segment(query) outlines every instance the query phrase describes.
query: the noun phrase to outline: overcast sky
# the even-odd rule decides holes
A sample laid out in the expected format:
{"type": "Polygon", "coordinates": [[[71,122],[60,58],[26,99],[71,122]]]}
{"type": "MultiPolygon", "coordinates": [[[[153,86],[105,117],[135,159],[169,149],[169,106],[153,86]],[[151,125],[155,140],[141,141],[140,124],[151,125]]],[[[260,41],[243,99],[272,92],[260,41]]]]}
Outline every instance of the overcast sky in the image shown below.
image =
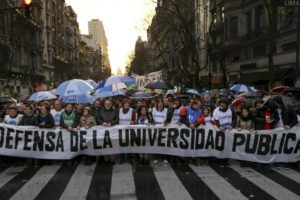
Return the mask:
{"type": "Polygon", "coordinates": [[[78,20],[80,25],[81,34],[88,34],[88,21],[92,19],[99,19],[104,22],[104,26],[108,40],[109,55],[113,73],[115,73],[119,67],[124,71],[128,56],[134,48],[135,42],[138,36],[142,36],[146,40],[145,19],[146,17],[154,13],[155,5],[152,0],[66,0],[67,4],[72,6],[78,16],[78,20]]]}

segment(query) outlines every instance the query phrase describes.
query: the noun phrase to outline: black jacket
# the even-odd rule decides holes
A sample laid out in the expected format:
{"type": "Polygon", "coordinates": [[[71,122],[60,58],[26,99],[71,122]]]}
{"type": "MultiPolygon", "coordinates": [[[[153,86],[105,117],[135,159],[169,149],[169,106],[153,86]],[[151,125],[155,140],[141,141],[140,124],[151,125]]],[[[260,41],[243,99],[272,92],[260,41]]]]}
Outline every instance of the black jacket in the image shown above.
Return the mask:
{"type": "Polygon", "coordinates": [[[40,122],[44,121],[44,126],[42,127],[47,128],[53,128],[54,126],[54,120],[51,114],[50,113],[46,113],[48,114],[44,117],[43,118],[40,114],[38,117],[38,123],[42,123],[40,122]]]}
{"type": "Polygon", "coordinates": [[[171,107],[170,106],[167,113],[167,117],[164,123],[167,124],[171,123],[173,116],[175,110],[180,108],[181,106],[177,108],[171,107]]]}
{"type": "MultiPolygon", "coordinates": [[[[255,130],[264,130],[264,126],[266,122],[265,119],[265,114],[264,114],[267,108],[265,107],[261,107],[263,108],[255,109],[253,112],[253,118],[254,122],[255,130]]],[[[270,112],[271,114],[270,118],[274,120],[272,124],[271,123],[271,128],[273,129],[277,123],[279,119],[277,111],[272,109],[270,112]]]]}
{"type": "Polygon", "coordinates": [[[19,124],[19,126],[37,126],[38,124],[38,120],[36,116],[37,115],[32,114],[31,116],[24,115],[21,120],[19,124]]]}
{"type": "Polygon", "coordinates": [[[297,124],[297,117],[296,113],[293,108],[289,105],[288,105],[282,108],[282,110],[281,117],[284,125],[287,125],[292,127],[293,126],[297,124]]]}
{"type": "Polygon", "coordinates": [[[100,125],[100,114],[101,108],[95,108],[95,106],[92,110],[91,115],[92,113],[92,117],[93,115],[97,123],[97,125],[100,125]]]}
{"type": "Polygon", "coordinates": [[[103,125],[104,121],[106,123],[110,123],[112,126],[118,124],[119,124],[119,113],[117,109],[114,109],[112,108],[108,110],[104,108],[103,107],[100,111],[99,120],[99,124],[102,125],[103,125]]]}

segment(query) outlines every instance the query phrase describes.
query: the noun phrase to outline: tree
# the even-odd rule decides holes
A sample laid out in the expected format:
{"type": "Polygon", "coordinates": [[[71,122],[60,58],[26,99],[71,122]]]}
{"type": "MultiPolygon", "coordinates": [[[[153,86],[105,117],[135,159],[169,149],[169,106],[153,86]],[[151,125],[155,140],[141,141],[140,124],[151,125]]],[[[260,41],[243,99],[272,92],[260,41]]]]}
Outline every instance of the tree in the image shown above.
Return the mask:
{"type": "Polygon", "coordinates": [[[199,73],[206,66],[200,66],[197,48],[197,39],[195,35],[195,16],[197,11],[201,5],[198,1],[192,0],[166,0],[159,2],[156,14],[149,29],[152,41],[152,42],[156,43],[156,49],[161,56],[162,64],[166,71],[174,71],[181,76],[184,74],[189,79],[193,76],[193,87],[199,87],[199,73]],[[168,46],[168,42],[172,38],[176,38],[175,42],[171,43],[171,47],[176,47],[176,52],[172,52],[173,49],[168,46]],[[177,63],[173,61],[171,56],[180,58],[177,63]],[[177,54],[175,56],[171,54],[173,53],[177,54]]]}

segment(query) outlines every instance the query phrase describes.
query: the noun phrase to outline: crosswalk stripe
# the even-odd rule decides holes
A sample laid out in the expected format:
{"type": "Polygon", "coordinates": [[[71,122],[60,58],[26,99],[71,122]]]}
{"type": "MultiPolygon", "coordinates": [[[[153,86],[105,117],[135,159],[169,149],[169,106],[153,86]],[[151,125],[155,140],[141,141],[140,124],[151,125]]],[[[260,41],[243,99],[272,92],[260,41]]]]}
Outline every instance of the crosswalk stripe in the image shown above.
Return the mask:
{"type": "Polygon", "coordinates": [[[108,164],[104,163],[102,164],[99,162],[98,162],[92,178],[91,182],[87,196],[86,200],[97,200],[101,199],[102,200],[109,200],[110,198],[111,179],[112,177],[112,168],[113,168],[112,164],[108,164]]]}
{"type": "Polygon", "coordinates": [[[96,163],[92,164],[93,165],[87,166],[85,165],[81,162],[78,166],[68,184],[61,197],[60,196],[60,200],[66,200],[70,199],[77,200],[82,200],[86,199],[86,198],[94,171],[96,167],[96,163]]]}
{"type": "Polygon", "coordinates": [[[171,165],[174,170],[174,171],[182,183],[193,199],[207,199],[214,200],[219,199],[211,189],[205,184],[201,178],[197,176],[197,175],[190,167],[186,166],[171,165]]]}
{"type": "Polygon", "coordinates": [[[52,166],[45,166],[40,169],[21,189],[15,194],[12,196],[11,200],[31,200],[35,198],[42,189],[53,176],[59,168],[62,165],[54,165],[52,166]]]}
{"type": "Polygon", "coordinates": [[[35,199],[39,200],[52,199],[59,199],[65,188],[70,179],[74,172],[77,166],[78,165],[69,165],[68,162],[64,162],[62,166],[60,168],[50,180],[46,185],[40,192],[35,199]]]}
{"type": "Polygon", "coordinates": [[[275,198],[279,199],[294,200],[299,199],[299,196],[285,188],[280,185],[279,184],[264,176],[254,170],[250,168],[242,168],[236,165],[229,166],[236,171],[244,177],[255,184],[262,189],[267,192],[275,198]]]}
{"type": "Polygon", "coordinates": [[[273,170],[282,175],[288,177],[288,178],[293,180],[299,183],[300,183],[300,173],[293,170],[289,168],[273,168],[273,170]]]}
{"type": "Polygon", "coordinates": [[[21,188],[29,181],[40,168],[41,167],[37,167],[31,168],[32,167],[27,167],[3,186],[0,190],[0,199],[3,200],[9,199],[21,188]]]}
{"type": "Polygon", "coordinates": [[[3,186],[17,175],[22,172],[25,168],[24,166],[20,167],[12,167],[8,168],[0,174],[0,188],[4,187],[3,186]]]}
{"type": "Polygon", "coordinates": [[[190,166],[195,172],[204,182],[205,184],[209,186],[218,197],[222,200],[244,200],[249,199],[242,195],[240,191],[236,189],[223,178],[216,173],[211,167],[207,166],[197,166],[190,165],[190,166]]]}
{"type": "Polygon", "coordinates": [[[0,165],[0,173],[2,173],[2,172],[10,167],[9,165],[0,165]]]}
{"type": "Polygon", "coordinates": [[[152,165],[153,170],[157,180],[164,195],[165,199],[176,200],[183,200],[181,199],[188,200],[192,200],[192,198],[186,190],[179,179],[178,178],[172,168],[168,165],[161,163],[159,163],[155,165],[152,165]]]}
{"type": "Polygon", "coordinates": [[[213,169],[234,187],[238,190],[240,190],[243,195],[250,199],[264,199],[272,200],[276,199],[274,198],[269,194],[247,179],[231,168],[226,166],[224,167],[219,166],[219,165],[214,164],[209,166],[213,169]]]}
{"type": "Polygon", "coordinates": [[[112,200],[117,199],[136,200],[136,195],[134,181],[132,167],[132,165],[125,163],[126,164],[118,165],[114,165],[113,168],[112,178],[111,189],[111,198],[112,200]]]}
{"type": "Polygon", "coordinates": [[[300,195],[300,184],[293,180],[281,174],[280,174],[275,171],[271,169],[262,171],[255,170],[260,173],[264,176],[272,180],[282,186],[294,193],[298,195],[300,195]]]}
{"type": "Polygon", "coordinates": [[[134,172],[134,178],[136,190],[136,194],[138,199],[149,200],[154,200],[152,199],[159,200],[163,200],[165,199],[160,187],[158,183],[151,167],[148,163],[144,165],[137,165],[134,172]]]}

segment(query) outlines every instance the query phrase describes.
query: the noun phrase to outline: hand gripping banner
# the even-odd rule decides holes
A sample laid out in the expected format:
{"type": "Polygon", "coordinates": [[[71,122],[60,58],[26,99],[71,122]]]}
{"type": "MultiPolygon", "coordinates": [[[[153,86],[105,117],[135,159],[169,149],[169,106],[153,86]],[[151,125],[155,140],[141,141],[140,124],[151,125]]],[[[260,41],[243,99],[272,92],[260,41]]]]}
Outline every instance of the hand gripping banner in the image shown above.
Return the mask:
{"type": "Polygon", "coordinates": [[[235,130],[222,132],[215,126],[203,126],[193,130],[184,126],[149,126],[139,125],[106,127],[98,126],[88,129],[75,129],[71,133],[64,129],[41,129],[34,127],[25,127],[0,124],[0,155],[22,157],[45,159],[71,159],[79,155],[90,155],[95,156],[125,153],[162,154],[186,157],[208,157],[225,158],[257,162],[265,163],[278,162],[296,162],[300,160],[300,127],[298,126],[291,129],[283,130],[257,131],[258,132],[240,131],[235,130]]]}

